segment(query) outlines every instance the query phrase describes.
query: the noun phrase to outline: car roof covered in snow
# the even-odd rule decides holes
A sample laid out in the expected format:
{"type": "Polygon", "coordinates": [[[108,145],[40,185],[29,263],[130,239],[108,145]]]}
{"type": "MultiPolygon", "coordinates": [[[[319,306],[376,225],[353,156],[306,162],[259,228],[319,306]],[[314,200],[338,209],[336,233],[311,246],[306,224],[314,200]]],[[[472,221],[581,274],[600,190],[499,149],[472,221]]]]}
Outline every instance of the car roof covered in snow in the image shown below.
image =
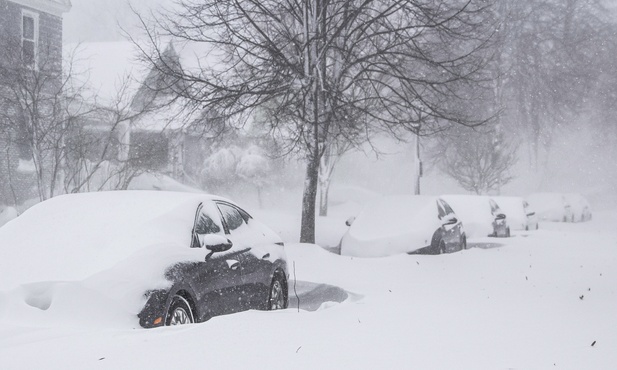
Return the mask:
{"type": "Polygon", "coordinates": [[[358,216],[352,225],[351,230],[354,236],[364,238],[379,237],[385,235],[399,234],[409,229],[427,217],[432,217],[436,221],[438,220],[437,201],[440,197],[432,196],[399,195],[383,197],[369,203],[358,216]]]}
{"type": "Polygon", "coordinates": [[[0,249],[3,257],[0,261],[0,289],[30,282],[78,280],[107,269],[145,249],[162,247],[174,250],[189,249],[191,235],[196,209],[201,202],[222,198],[204,194],[146,191],[114,191],[108,192],[62,195],[43,202],[29,209],[22,215],[0,228],[0,249]]]}

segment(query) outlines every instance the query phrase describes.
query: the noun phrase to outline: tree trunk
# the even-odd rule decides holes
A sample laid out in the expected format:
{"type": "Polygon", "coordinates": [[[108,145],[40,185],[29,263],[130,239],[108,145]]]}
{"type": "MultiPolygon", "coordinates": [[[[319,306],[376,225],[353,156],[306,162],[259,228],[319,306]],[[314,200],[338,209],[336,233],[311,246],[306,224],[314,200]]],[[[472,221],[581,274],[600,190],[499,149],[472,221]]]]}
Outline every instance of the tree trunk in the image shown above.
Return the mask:
{"type": "Polygon", "coordinates": [[[259,185],[257,186],[256,187],[257,191],[258,205],[260,209],[263,209],[262,191],[262,190],[260,185],[259,185]]]}
{"type": "Polygon", "coordinates": [[[315,243],[315,221],[316,199],[318,180],[319,159],[317,154],[313,154],[308,157],[302,204],[302,213],[301,228],[300,243],[315,243]]]}
{"type": "Polygon", "coordinates": [[[319,181],[320,204],[319,207],[319,216],[324,217],[328,216],[328,204],[329,188],[330,182],[328,181],[319,181]]]}
{"type": "Polygon", "coordinates": [[[414,195],[421,195],[421,179],[422,173],[420,153],[420,145],[419,140],[420,142],[419,132],[415,136],[415,153],[414,157],[415,167],[415,173],[416,179],[415,177],[414,195]]]}

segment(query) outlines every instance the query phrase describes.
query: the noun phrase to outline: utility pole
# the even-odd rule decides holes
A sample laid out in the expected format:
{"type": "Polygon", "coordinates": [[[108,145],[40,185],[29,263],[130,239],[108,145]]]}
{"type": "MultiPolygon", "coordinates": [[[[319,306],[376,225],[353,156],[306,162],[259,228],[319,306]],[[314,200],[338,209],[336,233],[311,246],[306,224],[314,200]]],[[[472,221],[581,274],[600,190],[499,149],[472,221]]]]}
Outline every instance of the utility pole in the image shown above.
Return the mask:
{"type": "Polygon", "coordinates": [[[423,174],[423,168],[420,156],[420,142],[419,129],[415,136],[415,154],[414,158],[415,170],[415,188],[414,195],[420,195],[421,190],[420,183],[421,178],[423,174]]]}

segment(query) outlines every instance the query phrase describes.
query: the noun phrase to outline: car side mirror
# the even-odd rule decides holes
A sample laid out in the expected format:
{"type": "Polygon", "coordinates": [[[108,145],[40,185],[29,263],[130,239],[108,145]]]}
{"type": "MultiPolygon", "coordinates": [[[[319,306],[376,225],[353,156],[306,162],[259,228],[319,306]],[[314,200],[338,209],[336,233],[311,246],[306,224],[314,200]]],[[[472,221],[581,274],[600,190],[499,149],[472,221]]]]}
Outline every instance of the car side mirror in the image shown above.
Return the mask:
{"type": "Polygon", "coordinates": [[[458,220],[455,216],[451,216],[446,218],[443,220],[443,225],[445,226],[449,225],[453,225],[457,223],[458,221],[458,220]]]}
{"type": "Polygon", "coordinates": [[[527,215],[528,217],[533,216],[537,213],[533,212],[529,212],[531,213],[527,213],[527,215]]]}
{"type": "Polygon", "coordinates": [[[357,217],[353,216],[351,217],[345,221],[345,225],[347,226],[351,226],[355,220],[356,218],[357,217]]]}
{"type": "Polygon", "coordinates": [[[229,250],[234,244],[228,239],[222,236],[213,234],[207,234],[205,235],[201,235],[202,242],[202,246],[211,252],[206,256],[206,261],[215,253],[223,252],[229,250]]]}
{"type": "Polygon", "coordinates": [[[506,219],[506,215],[502,213],[498,214],[495,217],[496,220],[502,220],[506,219]]]}

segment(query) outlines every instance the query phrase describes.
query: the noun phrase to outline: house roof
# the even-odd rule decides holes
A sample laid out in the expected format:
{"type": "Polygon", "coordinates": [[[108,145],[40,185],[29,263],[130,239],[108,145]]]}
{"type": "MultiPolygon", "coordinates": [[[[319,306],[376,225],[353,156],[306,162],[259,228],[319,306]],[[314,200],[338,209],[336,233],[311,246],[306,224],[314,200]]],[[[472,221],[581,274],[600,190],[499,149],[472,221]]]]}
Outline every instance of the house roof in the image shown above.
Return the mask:
{"type": "MultiPolygon", "coordinates": [[[[154,74],[149,65],[142,61],[143,53],[132,41],[119,41],[117,42],[102,42],[71,44],[65,45],[64,49],[65,59],[73,60],[73,67],[74,73],[82,82],[86,82],[89,87],[94,91],[100,100],[116,100],[118,92],[121,88],[128,90],[134,95],[148,80],[152,80],[154,74]]],[[[207,47],[196,43],[176,42],[167,41],[161,43],[162,57],[164,58],[168,56],[184,70],[194,72],[199,71],[204,65],[213,66],[219,59],[213,52],[209,52],[207,47]]],[[[143,43],[148,46],[148,41],[143,43]]]]}
{"type": "MultiPolygon", "coordinates": [[[[82,95],[91,103],[101,106],[121,106],[127,109],[130,107],[139,113],[154,100],[154,107],[166,99],[165,94],[152,93],[162,88],[175,88],[179,82],[167,78],[143,61],[143,53],[134,42],[122,41],[120,42],[101,42],[66,45],[65,50],[67,57],[72,54],[74,75],[86,88],[82,95]]],[[[179,130],[200,117],[200,113],[186,108],[185,102],[173,100],[170,104],[163,104],[164,108],[142,114],[133,121],[135,129],[147,131],[179,130]]],[[[202,45],[194,43],[167,42],[163,44],[161,57],[166,64],[186,71],[197,72],[205,65],[213,65],[218,59],[202,45]]]]}
{"type": "Polygon", "coordinates": [[[45,12],[58,16],[62,16],[62,14],[67,12],[71,10],[72,5],[70,0],[9,0],[9,1],[25,6],[45,12]]]}

